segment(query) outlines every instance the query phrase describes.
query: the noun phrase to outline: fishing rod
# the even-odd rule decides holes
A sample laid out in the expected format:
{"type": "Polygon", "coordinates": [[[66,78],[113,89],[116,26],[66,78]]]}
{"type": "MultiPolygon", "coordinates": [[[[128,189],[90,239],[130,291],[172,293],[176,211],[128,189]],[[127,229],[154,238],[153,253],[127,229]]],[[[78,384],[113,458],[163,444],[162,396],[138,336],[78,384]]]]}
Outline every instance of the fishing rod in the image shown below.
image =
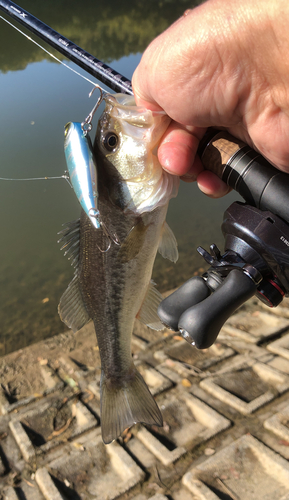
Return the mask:
{"type": "Polygon", "coordinates": [[[64,36],[60,34],[31,14],[13,2],[5,0],[0,0],[0,9],[12,18],[16,20],[30,31],[36,35],[80,67],[114,91],[131,95],[133,95],[131,81],[106,64],[96,58],[80,47],[75,44],[64,36]]]}

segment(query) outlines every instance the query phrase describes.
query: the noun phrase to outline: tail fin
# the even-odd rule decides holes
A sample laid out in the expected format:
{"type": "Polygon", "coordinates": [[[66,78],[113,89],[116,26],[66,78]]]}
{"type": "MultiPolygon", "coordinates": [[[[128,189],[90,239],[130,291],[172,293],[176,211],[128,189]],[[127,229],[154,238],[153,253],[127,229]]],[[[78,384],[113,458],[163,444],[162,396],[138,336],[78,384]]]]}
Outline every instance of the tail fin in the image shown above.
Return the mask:
{"type": "Polygon", "coordinates": [[[161,413],[144,380],[134,366],[128,380],[124,379],[121,383],[118,379],[117,385],[113,383],[102,374],[101,387],[101,422],[103,443],[108,444],[118,438],[123,431],[134,424],[140,422],[152,425],[162,426],[163,422],[161,413]]]}

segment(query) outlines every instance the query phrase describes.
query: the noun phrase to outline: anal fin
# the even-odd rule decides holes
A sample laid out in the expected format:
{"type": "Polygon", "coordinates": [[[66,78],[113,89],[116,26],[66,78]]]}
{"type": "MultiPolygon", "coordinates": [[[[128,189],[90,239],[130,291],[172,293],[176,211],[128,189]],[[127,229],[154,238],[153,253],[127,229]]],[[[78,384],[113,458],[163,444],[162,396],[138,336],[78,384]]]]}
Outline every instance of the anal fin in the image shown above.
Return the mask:
{"type": "Polygon", "coordinates": [[[142,305],[140,310],[137,315],[137,319],[146,325],[155,330],[164,330],[164,325],[160,320],[157,314],[157,309],[160,303],[163,299],[161,294],[155,287],[155,283],[151,280],[145,297],[142,305]]]}

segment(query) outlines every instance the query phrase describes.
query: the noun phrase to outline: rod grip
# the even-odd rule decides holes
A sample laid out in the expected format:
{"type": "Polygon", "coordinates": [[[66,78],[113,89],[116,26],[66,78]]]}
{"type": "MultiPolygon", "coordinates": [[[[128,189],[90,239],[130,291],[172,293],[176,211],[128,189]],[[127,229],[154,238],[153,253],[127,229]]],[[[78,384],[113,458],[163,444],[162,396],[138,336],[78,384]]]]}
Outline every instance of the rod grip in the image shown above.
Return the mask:
{"type": "Polygon", "coordinates": [[[198,148],[198,152],[205,169],[213,172],[233,189],[237,191],[244,199],[248,204],[262,210],[269,210],[289,223],[289,175],[276,168],[267,161],[262,155],[240,140],[235,138],[225,131],[219,131],[215,129],[208,129],[198,148]]]}
{"type": "Polygon", "coordinates": [[[226,167],[234,155],[247,146],[244,142],[235,138],[226,131],[217,131],[216,129],[210,128],[201,141],[198,149],[198,153],[201,158],[204,168],[211,171],[216,174],[219,178],[223,179],[223,174],[226,167]]]}

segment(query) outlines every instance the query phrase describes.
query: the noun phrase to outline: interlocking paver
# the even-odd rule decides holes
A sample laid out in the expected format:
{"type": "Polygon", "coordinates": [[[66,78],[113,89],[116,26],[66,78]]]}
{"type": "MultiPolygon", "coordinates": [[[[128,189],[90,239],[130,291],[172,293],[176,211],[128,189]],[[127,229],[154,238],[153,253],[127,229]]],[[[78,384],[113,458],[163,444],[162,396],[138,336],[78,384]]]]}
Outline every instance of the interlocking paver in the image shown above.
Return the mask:
{"type": "Polygon", "coordinates": [[[268,500],[289,500],[287,484],[289,452],[289,412],[288,408],[289,394],[289,336],[286,332],[288,316],[261,310],[255,307],[243,308],[236,314],[232,324],[239,332],[231,334],[224,331],[215,345],[204,351],[197,351],[174,333],[163,332],[156,335],[138,324],[132,339],[133,359],[145,379],[162,412],[164,420],[164,428],[138,425],[123,433],[117,442],[105,447],[101,440],[99,387],[100,375],[100,359],[92,325],[88,325],[75,334],[68,332],[8,357],[7,374],[2,358],[2,415],[0,419],[0,498],[11,500],[66,500],[71,497],[80,500],[225,500],[268,500]],[[32,368],[23,379],[24,367],[28,365],[32,368]],[[22,369],[18,370],[15,362],[20,360],[22,369]],[[257,483],[262,485],[263,493],[256,489],[257,483]],[[272,335],[280,342],[268,341],[272,335]],[[245,435],[249,431],[259,439],[245,435]],[[255,476],[256,485],[249,475],[255,476]],[[16,392],[18,381],[22,382],[16,392]]]}
{"type": "Polygon", "coordinates": [[[271,417],[264,421],[264,427],[272,432],[278,436],[289,444],[289,405],[281,411],[275,414],[271,417]]]}
{"type": "Polygon", "coordinates": [[[143,480],[145,474],[121,446],[117,443],[113,443],[109,445],[105,446],[102,442],[99,432],[92,431],[80,440],[71,444],[64,454],[47,464],[47,468],[38,469],[36,473],[36,479],[41,490],[47,500],[54,500],[58,499],[55,492],[56,487],[57,494],[61,496],[66,490],[71,493],[74,489],[81,499],[86,497],[97,500],[112,500],[129,490],[143,480]],[[73,446],[76,442],[77,446],[73,446]]]}
{"type": "Polygon", "coordinates": [[[285,374],[274,369],[263,363],[258,362],[252,358],[240,355],[235,357],[232,361],[227,363],[223,375],[218,374],[201,381],[199,386],[214,396],[244,414],[250,414],[276,397],[289,389],[289,377],[285,374]]]}
{"type": "MultiPolygon", "coordinates": [[[[35,371],[34,376],[37,377],[40,382],[38,392],[36,393],[31,390],[29,392],[29,384],[27,384],[27,390],[25,395],[21,397],[14,396],[14,391],[18,384],[17,377],[13,377],[10,383],[8,381],[4,386],[3,382],[0,387],[0,406],[2,415],[10,413],[40,398],[49,394],[54,391],[61,389],[63,387],[63,383],[52,369],[45,364],[35,362],[35,371]]],[[[20,371],[19,377],[23,378],[23,375],[20,371]]]]}
{"type": "Polygon", "coordinates": [[[289,334],[287,334],[282,337],[272,342],[267,345],[267,348],[269,351],[279,355],[287,359],[289,359],[289,334]]]}
{"type": "Polygon", "coordinates": [[[9,487],[4,491],[4,500],[19,500],[17,495],[14,489],[15,488],[9,487]]]}
{"type": "Polygon", "coordinates": [[[208,440],[214,436],[230,427],[231,422],[194,396],[183,391],[179,391],[176,405],[176,398],[172,398],[171,394],[166,395],[160,399],[158,401],[164,417],[164,433],[160,429],[154,428],[154,433],[142,426],[138,427],[134,434],[151,453],[160,461],[165,465],[169,465],[177,460],[188,450],[208,440]]]}
{"type": "Polygon", "coordinates": [[[240,500],[268,500],[285,498],[289,493],[289,466],[288,462],[250,435],[244,435],[236,441],[229,445],[201,464],[192,469],[183,476],[183,484],[195,495],[198,500],[218,500],[221,498],[237,498],[240,500]]]}
{"type": "Polygon", "coordinates": [[[35,459],[36,453],[44,453],[63,442],[73,438],[82,433],[96,426],[98,422],[87,408],[74,395],[72,396],[63,398],[63,394],[59,394],[48,398],[29,409],[24,411],[20,411],[17,415],[13,415],[12,419],[9,424],[11,430],[25,460],[28,461],[35,459]],[[56,422],[57,416],[59,421],[58,427],[55,429],[56,422]]]}
{"type": "Polygon", "coordinates": [[[219,336],[219,340],[221,341],[223,337],[223,333],[238,337],[250,343],[256,343],[269,338],[289,328],[289,319],[258,310],[252,312],[240,311],[230,317],[223,327],[219,336]]]}

